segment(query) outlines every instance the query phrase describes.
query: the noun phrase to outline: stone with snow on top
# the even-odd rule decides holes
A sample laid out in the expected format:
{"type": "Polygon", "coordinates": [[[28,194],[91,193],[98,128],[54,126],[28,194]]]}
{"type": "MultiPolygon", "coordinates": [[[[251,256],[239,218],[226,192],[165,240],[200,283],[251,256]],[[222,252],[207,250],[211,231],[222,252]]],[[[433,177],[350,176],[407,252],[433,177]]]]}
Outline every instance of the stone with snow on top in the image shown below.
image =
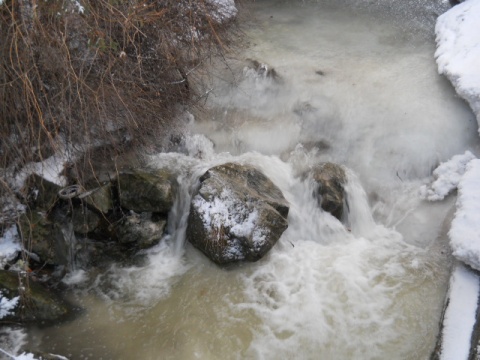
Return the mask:
{"type": "Polygon", "coordinates": [[[456,258],[477,270],[480,270],[480,159],[473,159],[467,166],[466,171],[459,184],[458,190],[457,207],[455,215],[449,232],[450,242],[453,254],[456,258]]]}
{"type": "Polygon", "coordinates": [[[213,261],[218,264],[225,264],[243,261],[256,261],[262,258],[275,244],[288,226],[287,219],[289,208],[288,204],[279,188],[270,181],[263,173],[251,166],[228,163],[208,170],[200,179],[199,189],[193,195],[187,229],[187,239],[213,261]]]}
{"type": "Polygon", "coordinates": [[[437,49],[435,55],[437,61],[439,73],[444,74],[451,81],[455,88],[457,93],[468,102],[470,106],[475,113],[480,127],[480,15],[480,0],[470,0],[461,3],[440,16],[437,21],[435,29],[436,35],[437,49]]]}

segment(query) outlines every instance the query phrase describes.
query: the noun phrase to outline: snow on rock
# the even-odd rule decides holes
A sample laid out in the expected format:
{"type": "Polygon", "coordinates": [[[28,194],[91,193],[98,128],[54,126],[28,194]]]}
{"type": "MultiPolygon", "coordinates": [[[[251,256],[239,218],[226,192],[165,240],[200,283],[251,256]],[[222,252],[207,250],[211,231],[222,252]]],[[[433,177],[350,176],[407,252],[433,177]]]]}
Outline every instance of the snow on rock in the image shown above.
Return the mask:
{"type": "Polygon", "coordinates": [[[479,290],[480,290],[478,276],[464,266],[460,264],[455,267],[451,277],[448,297],[449,301],[445,313],[442,332],[442,344],[440,356],[440,360],[467,360],[470,352],[470,345],[471,334],[475,324],[479,290]]]}
{"type": "Polygon", "coordinates": [[[279,188],[274,185],[264,174],[252,166],[228,163],[211,168],[201,177],[198,190],[193,194],[186,235],[189,242],[200,250],[213,261],[219,264],[224,264],[240,261],[256,261],[263,257],[275,244],[288,226],[287,218],[289,206],[279,188]]]}
{"type": "Polygon", "coordinates": [[[237,14],[237,9],[234,0],[206,0],[214,7],[215,11],[211,14],[215,20],[219,23],[224,23],[234,19],[237,14]]]}
{"type": "Polygon", "coordinates": [[[473,159],[467,166],[466,171],[461,180],[458,188],[459,192],[457,202],[457,209],[449,233],[451,248],[455,257],[474,268],[480,271],[480,159],[473,159]]]}
{"type": "Polygon", "coordinates": [[[452,191],[456,189],[465,171],[467,164],[476,157],[469,151],[466,151],[463,155],[455,155],[448,161],[441,164],[434,170],[433,175],[435,179],[430,185],[425,185],[421,187],[420,192],[421,197],[427,200],[433,201],[442,200],[452,191]]]}
{"type": "Polygon", "coordinates": [[[13,310],[17,305],[19,300],[19,296],[9,299],[4,296],[3,295],[1,291],[0,292],[0,319],[12,314],[13,310]]]}
{"type": "Polygon", "coordinates": [[[439,17],[437,21],[435,30],[436,34],[437,50],[435,54],[438,66],[439,73],[446,75],[448,79],[452,82],[458,94],[467,101],[477,116],[477,120],[480,127],[480,9],[480,0],[468,0],[454,7],[439,17]]]}
{"type": "Polygon", "coordinates": [[[13,227],[8,228],[0,238],[0,268],[3,269],[5,265],[8,261],[13,260],[17,255],[20,250],[21,252],[21,247],[18,239],[18,235],[16,226],[11,226],[13,227]]]}

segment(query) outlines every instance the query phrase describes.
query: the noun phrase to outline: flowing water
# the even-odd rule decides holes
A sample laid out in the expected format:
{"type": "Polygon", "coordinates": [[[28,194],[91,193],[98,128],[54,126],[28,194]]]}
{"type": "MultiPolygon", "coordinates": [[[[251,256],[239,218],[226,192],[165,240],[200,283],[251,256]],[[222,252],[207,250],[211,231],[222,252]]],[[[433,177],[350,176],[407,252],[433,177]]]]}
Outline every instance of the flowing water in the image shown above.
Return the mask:
{"type": "Polygon", "coordinates": [[[73,322],[48,328],[28,330],[28,346],[79,359],[428,359],[434,346],[449,274],[450,257],[446,241],[447,218],[455,200],[452,196],[439,204],[421,201],[418,191],[438,163],[468,149],[478,154],[478,141],[473,113],[455,95],[449,83],[436,73],[431,19],[426,25],[417,21],[397,23],[398,18],[385,12],[347,7],[340,4],[257,0],[247,11],[256,21],[245,31],[250,43],[227,64],[219,65],[208,90],[207,110],[188,125],[189,134],[185,154],[171,153],[151,156],[151,165],[170,166],[180,171],[181,193],[169,218],[169,236],[147,254],[146,264],[130,267],[117,266],[100,275],[82,273],[87,279],[75,287],[72,296],[86,311],[73,322]],[[192,184],[208,167],[228,161],[252,164],[262,170],[283,192],[290,204],[289,227],[269,254],[258,262],[223,268],[216,266],[185,241],[185,226],[192,184]],[[309,183],[301,180],[300,173],[320,161],[333,161],[348,168],[348,214],[343,223],[318,208],[309,183]],[[276,79],[248,67],[250,58],[275,67],[276,79]]]}

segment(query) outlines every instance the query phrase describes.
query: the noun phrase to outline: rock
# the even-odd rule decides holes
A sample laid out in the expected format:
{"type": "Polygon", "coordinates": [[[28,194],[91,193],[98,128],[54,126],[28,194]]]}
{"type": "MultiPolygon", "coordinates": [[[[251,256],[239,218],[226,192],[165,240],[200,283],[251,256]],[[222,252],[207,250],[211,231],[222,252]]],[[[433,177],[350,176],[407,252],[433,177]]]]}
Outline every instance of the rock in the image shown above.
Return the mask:
{"type": "MultiPolygon", "coordinates": [[[[63,209],[55,209],[53,213],[53,221],[46,217],[45,213],[33,211],[22,214],[19,219],[17,226],[18,232],[22,240],[24,248],[28,251],[35,261],[43,264],[54,265],[63,265],[69,267],[74,258],[74,254],[77,250],[77,243],[72,222],[63,209]],[[38,255],[37,259],[34,255],[38,255]]],[[[77,230],[85,231],[88,226],[81,223],[77,225],[77,230]]]]}
{"type": "Polygon", "coordinates": [[[30,252],[34,253],[40,257],[40,262],[51,264],[56,264],[56,257],[53,238],[54,224],[49,220],[47,218],[45,213],[38,211],[30,211],[21,215],[17,223],[18,234],[22,240],[24,248],[30,252]]]}
{"type": "Polygon", "coordinates": [[[112,190],[111,183],[108,183],[100,187],[87,191],[79,196],[79,198],[84,200],[88,205],[97,210],[105,214],[109,212],[109,211],[113,209],[112,190]]]}
{"type": "Polygon", "coordinates": [[[75,207],[72,212],[72,217],[71,222],[72,220],[73,228],[74,232],[80,234],[84,235],[92,232],[98,228],[101,224],[101,217],[96,213],[90,210],[86,207],[79,206],[81,207],[75,207]]]}
{"type": "Polygon", "coordinates": [[[147,248],[157,244],[162,238],[167,222],[165,219],[160,219],[156,221],[152,221],[152,214],[148,213],[136,214],[134,213],[127,216],[117,225],[114,228],[118,241],[122,244],[126,244],[133,245],[139,248],[147,248]]]}
{"type": "Polygon", "coordinates": [[[272,79],[276,81],[281,81],[280,77],[274,68],[269,65],[265,63],[260,62],[256,60],[251,59],[247,59],[247,68],[253,70],[259,77],[264,78],[268,78],[272,79]]]}
{"type": "Polygon", "coordinates": [[[346,175],[344,169],[339,165],[327,162],[315,166],[311,171],[311,175],[313,179],[318,185],[316,195],[319,203],[322,209],[330,213],[339,220],[341,220],[344,209],[344,186],[346,182],[346,175]]]}
{"type": "Polygon", "coordinates": [[[166,214],[169,212],[173,204],[175,193],[173,175],[164,169],[162,170],[141,170],[125,171],[119,174],[117,179],[120,203],[123,208],[137,212],[156,212],[166,214]]]}
{"type": "Polygon", "coordinates": [[[38,323],[43,322],[50,323],[67,317],[73,311],[72,307],[53,293],[48,290],[41,284],[31,279],[20,278],[18,273],[2,270],[0,270],[0,291],[5,298],[11,299],[19,297],[16,305],[8,315],[3,319],[16,322],[34,322],[38,323]]]}
{"type": "Polygon", "coordinates": [[[187,239],[213,261],[219,264],[225,264],[241,261],[256,261],[262,258],[274,245],[288,226],[287,220],[289,206],[280,190],[264,175],[258,170],[250,166],[229,163],[209,169],[200,179],[200,187],[193,196],[188,220],[187,233],[187,239]]]}
{"type": "Polygon", "coordinates": [[[53,183],[34,173],[26,179],[24,189],[23,191],[27,193],[25,194],[32,204],[34,208],[39,209],[46,210],[46,211],[50,210],[58,199],[57,195],[61,188],[59,185],[53,183]]]}

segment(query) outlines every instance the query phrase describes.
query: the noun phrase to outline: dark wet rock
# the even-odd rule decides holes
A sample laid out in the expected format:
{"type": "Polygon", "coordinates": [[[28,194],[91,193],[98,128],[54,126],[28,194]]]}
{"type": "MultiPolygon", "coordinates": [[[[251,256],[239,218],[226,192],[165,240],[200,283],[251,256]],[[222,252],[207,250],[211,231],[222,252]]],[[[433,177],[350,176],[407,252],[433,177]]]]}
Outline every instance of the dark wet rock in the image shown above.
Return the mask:
{"type": "Polygon", "coordinates": [[[330,162],[326,162],[313,167],[310,173],[313,179],[318,185],[316,195],[319,203],[322,209],[330,213],[340,221],[343,215],[345,194],[344,186],[346,182],[346,176],[345,171],[342,166],[330,162]]]}
{"type": "Polygon", "coordinates": [[[279,81],[281,80],[281,78],[274,68],[271,66],[265,63],[252,59],[247,59],[247,68],[254,70],[260,77],[265,78],[270,78],[274,80],[279,81]]]}
{"type": "Polygon", "coordinates": [[[175,193],[174,178],[168,170],[161,169],[159,170],[139,170],[125,171],[119,174],[117,179],[120,204],[123,208],[137,212],[155,212],[167,214],[170,210],[173,204],[175,193]]]}
{"type": "Polygon", "coordinates": [[[127,216],[114,226],[114,230],[120,244],[125,244],[132,245],[138,248],[147,248],[157,244],[161,239],[164,233],[167,221],[161,218],[156,220],[151,213],[146,213],[138,214],[134,213],[127,216]]]}
{"type": "Polygon", "coordinates": [[[73,227],[74,232],[80,234],[84,235],[92,232],[96,230],[101,224],[102,219],[99,214],[87,208],[87,207],[80,206],[74,208],[72,212],[72,216],[71,220],[73,227]]]}
{"type": "Polygon", "coordinates": [[[23,214],[19,217],[17,224],[18,233],[21,238],[25,249],[39,256],[41,262],[51,264],[56,264],[56,253],[54,247],[54,225],[46,216],[45,212],[35,211],[30,211],[23,214]]]}
{"type": "Polygon", "coordinates": [[[37,324],[46,323],[51,323],[65,318],[71,314],[73,310],[72,306],[61,299],[55,294],[47,289],[40,283],[30,278],[28,279],[15,272],[0,270],[0,289],[2,296],[9,300],[18,297],[17,305],[13,308],[11,313],[1,320],[16,322],[36,322],[37,324]]]}
{"type": "Polygon", "coordinates": [[[58,193],[61,188],[59,185],[55,184],[36,174],[31,174],[25,181],[24,191],[25,192],[28,200],[31,204],[33,208],[45,210],[47,211],[52,208],[58,199],[58,193]]]}
{"type": "Polygon", "coordinates": [[[254,167],[229,163],[209,169],[200,179],[200,187],[193,196],[191,206],[187,230],[187,239],[213,261],[219,264],[225,264],[241,261],[256,261],[262,258],[275,244],[288,226],[287,220],[289,206],[279,188],[272,183],[267,177],[254,167]]]}

